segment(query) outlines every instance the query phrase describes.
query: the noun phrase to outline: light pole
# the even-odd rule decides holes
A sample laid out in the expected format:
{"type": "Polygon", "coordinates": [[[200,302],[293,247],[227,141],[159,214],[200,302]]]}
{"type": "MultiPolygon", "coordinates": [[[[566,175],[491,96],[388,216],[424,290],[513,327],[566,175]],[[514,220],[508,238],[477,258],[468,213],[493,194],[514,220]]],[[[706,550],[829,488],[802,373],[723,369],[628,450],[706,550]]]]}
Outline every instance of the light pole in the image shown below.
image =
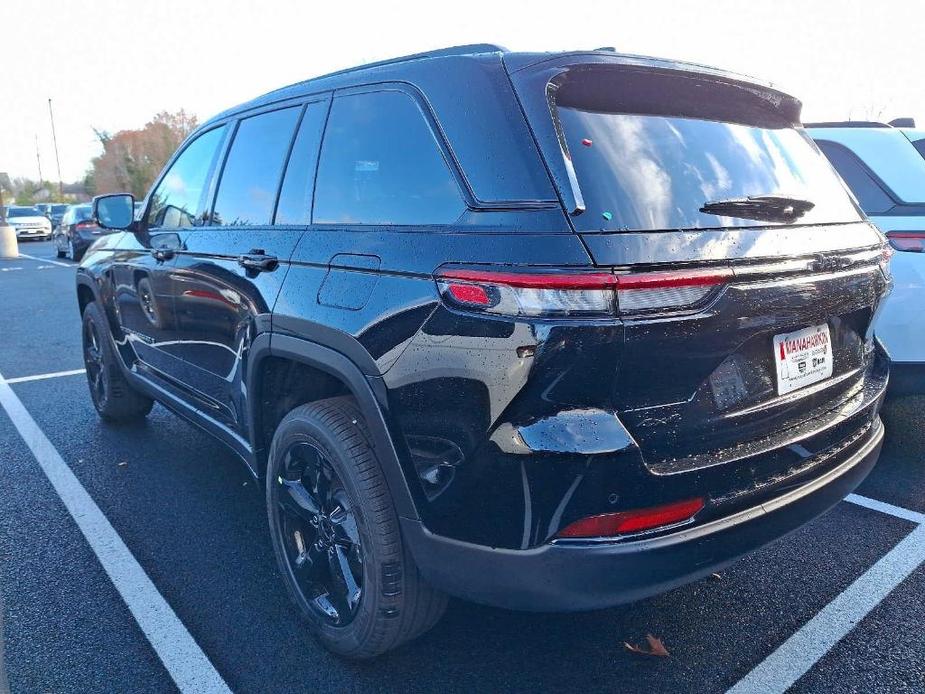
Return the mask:
{"type": "Polygon", "coordinates": [[[60,163],[57,144],[54,121],[52,105],[52,99],[49,97],[48,102],[50,116],[54,147],[56,159],[57,170],[59,181],[59,200],[63,198],[63,185],[60,168],[60,163]]]}

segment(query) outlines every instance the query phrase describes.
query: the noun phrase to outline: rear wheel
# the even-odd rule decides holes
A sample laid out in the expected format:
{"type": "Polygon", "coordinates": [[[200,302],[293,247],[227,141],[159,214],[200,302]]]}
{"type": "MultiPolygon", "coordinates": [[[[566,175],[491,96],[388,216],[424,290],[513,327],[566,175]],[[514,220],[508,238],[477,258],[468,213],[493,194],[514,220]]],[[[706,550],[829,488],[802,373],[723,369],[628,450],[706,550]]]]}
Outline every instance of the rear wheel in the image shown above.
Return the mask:
{"type": "Polygon", "coordinates": [[[375,657],[426,631],[438,621],[445,608],[447,598],[424,582],[402,540],[398,520],[383,472],[370,445],[364,419],[352,399],[342,397],[323,400],[296,408],[283,419],[272,440],[267,473],[268,514],[274,549],[288,592],[324,646],[342,656],[358,659],[375,657]]]}
{"type": "Polygon", "coordinates": [[[120,369],[111,341],[108,337],[108,328],[101,310],[96,303],[89,303],[84,310],[82,332],[84,362],[92,401],[102,419],[115,422],[139,420],[145,417],[150,411],[153,405],[153,400],[136,391],[126,380],[120,369]]]}

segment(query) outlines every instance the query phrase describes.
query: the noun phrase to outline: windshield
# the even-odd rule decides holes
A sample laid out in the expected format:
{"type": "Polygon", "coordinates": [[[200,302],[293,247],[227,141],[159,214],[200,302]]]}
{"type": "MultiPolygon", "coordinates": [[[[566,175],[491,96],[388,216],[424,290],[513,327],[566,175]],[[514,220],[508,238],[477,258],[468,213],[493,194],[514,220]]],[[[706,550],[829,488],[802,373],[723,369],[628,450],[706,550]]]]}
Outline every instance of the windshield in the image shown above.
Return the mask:
{"type": "Polygon", "coordinates": [[[649,93],[629,104],[621,103],[627,87],[596,76],[573,80],[556,94],[556,111],[587,210],[573,219],[578,230],[650,230],[756,226],[766,226],[776,222],[734,215],[734,205],[711,206],[707,203],[752,197],[784,196],[810,202],[812,208],[789,223],[810,224],[858,221],[861,216],[830,166],[806,135],[773,116],[754,113],[754,108],[722,111],[705,103],[712,100],[707,86],[691,100],[674,89],[649,89],[649,93]],[[620,96],[608,98],[609,89],[620,96]],[[706,205],[711,212],[700,211],[706,205]]]}
{"type": "Polygon", "coordinates": [[[12,207],[8,209],[6,214],[7,218],[26,217],[39,217],[43,216],[39,210],[33,207],[12,207]]]}
{"type": "Polygon", "coordinates": [[[58,204],[54,205],[51,205],[51,214],[61,214],[65,212],[68,206],[67,204],[58,204]]]}

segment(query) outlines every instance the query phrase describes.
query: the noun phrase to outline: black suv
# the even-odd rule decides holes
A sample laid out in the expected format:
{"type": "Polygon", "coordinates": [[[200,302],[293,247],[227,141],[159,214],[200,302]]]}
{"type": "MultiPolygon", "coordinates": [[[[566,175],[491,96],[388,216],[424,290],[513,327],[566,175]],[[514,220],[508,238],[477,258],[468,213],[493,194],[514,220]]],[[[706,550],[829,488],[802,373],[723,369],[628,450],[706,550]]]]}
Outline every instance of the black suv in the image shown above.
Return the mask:
{"type": "Polygon", "coordinates": [[[714,69],[601,51],[533,55],[477,44],[363,66],[280,89],[217,116],[193,133],[167,166],[135,220],[131,195],[98,196],[93,205],[97,224],[125,232],[103,236],[90,248],[77,273],[84,351],[93,402],[104,420],[142,418],[156,400],[225,442],[263,482],[273,545],[290,594],[325,646],[358,659],[382,653],[432,627],[444,609],[447,594],[522,610],[586,610],[638,599],[702,577],[821,514],[855,488],[876,462],[884,432],[878,414],[889,368],[870,326],[890,282],[883,236],[865,220],[827,162],[800,128],[800,103],[765,84],[714,69]]]}

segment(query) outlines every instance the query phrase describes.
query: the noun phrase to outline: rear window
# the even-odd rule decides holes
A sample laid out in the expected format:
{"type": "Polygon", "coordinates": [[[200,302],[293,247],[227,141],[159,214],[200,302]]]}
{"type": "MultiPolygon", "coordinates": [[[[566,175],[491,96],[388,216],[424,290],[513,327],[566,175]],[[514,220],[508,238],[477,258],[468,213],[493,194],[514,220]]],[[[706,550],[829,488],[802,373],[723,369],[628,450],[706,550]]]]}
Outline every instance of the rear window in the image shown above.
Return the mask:
{"type": "Polygon", "coordinates": [[[86,206],[81,206],[75,207],[73,211],[74,215],[74,221],[77,222],[86,220],[91,218],[92,207],[88,205],[86,206]]]}
{"type": "Polygon", "coordinates": [[[781,195],[812,201],[814,207],[793,222],[807,224],[858,221],[859,213],[830,166],[805,134],[793,128],[785,117],[762,105],[753,92],[703,80],[636,73],[628,76],[616,70],[591,70],[567,75],[554,94],[554,108],[587,210],[573,219],[578,230],[652,230],[766,226],[776,222],[700,212],[705,203],[752,196],[781,195]]]}

